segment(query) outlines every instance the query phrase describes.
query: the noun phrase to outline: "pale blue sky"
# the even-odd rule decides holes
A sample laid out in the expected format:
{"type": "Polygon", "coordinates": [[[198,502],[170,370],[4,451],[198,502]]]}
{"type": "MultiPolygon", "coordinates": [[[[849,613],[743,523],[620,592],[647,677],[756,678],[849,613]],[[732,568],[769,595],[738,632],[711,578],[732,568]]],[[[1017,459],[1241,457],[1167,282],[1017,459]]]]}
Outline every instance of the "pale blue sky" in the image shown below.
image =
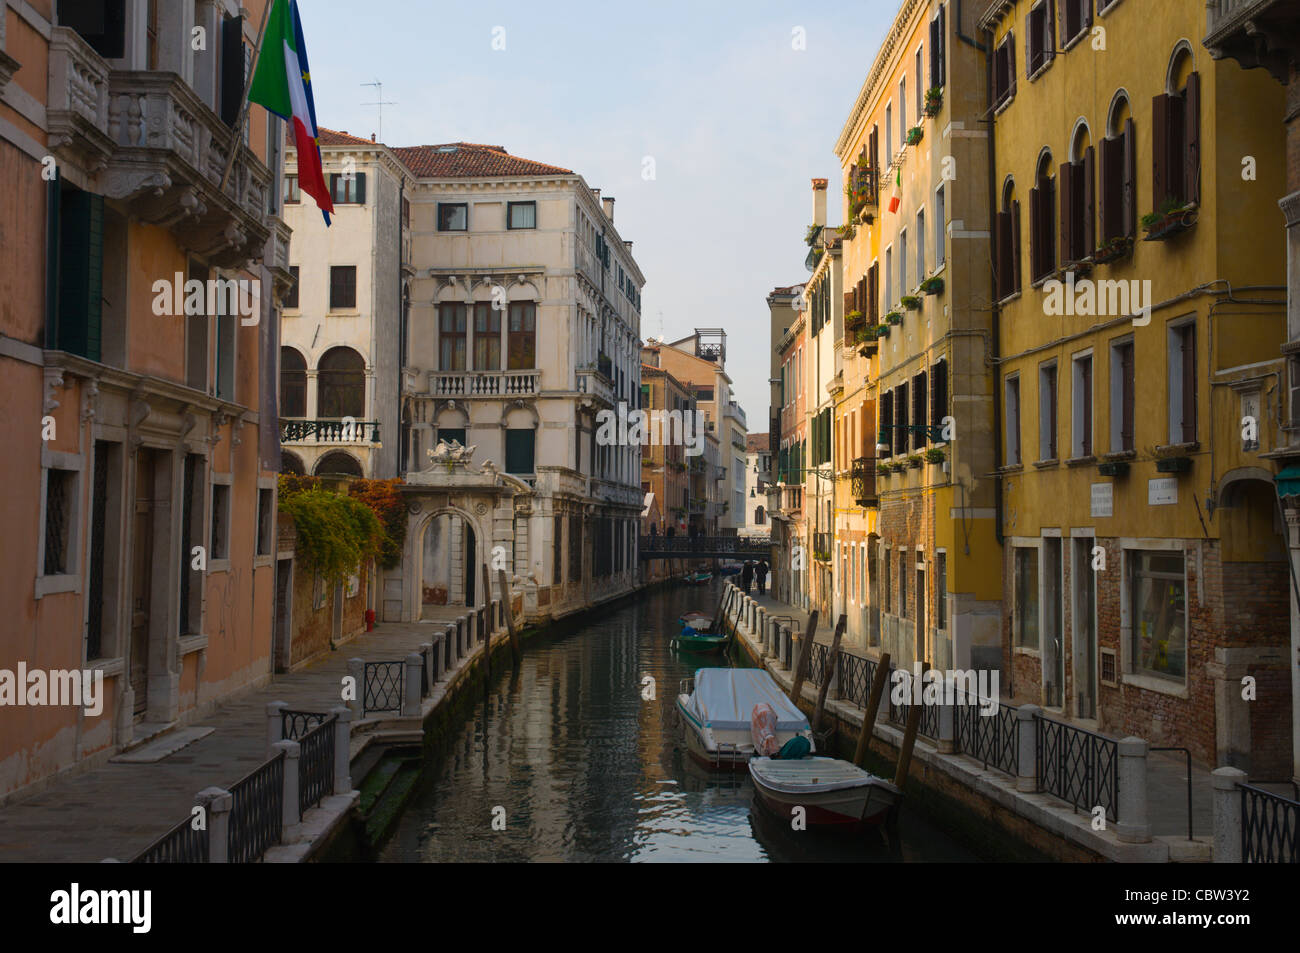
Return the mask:
{"type": "Polygon", "coordinates": [[[645,275],[641,336],[681,337],[696,327],[724,327],[728,334],[728,368],[753,433],[767,430],[768,325],[765,298],[771,288],[805,280],[803,235],[811,219],[811,177],[830,178],[830,220],[838,223],[839,174],[833,146],[898,5],[894,0],[826,3],[811,11],[776,3],[431,3],[396,0],[300,0],[320,124],[366,137],[378,130],[375,89],[360,84],[381,80],[384,85],[383,137],[391,146],[460,141],[499,144],[512,154],[573,169],[616,201],[615,222],[645,275]],[[655,157],[656,180],[642,180],[642,159],[655,157]],[[794,28],[803,27],[807,49],[792,49],[794,28]],[[505,50],[493,50],[494,28],[504,27],[505,50]]]}

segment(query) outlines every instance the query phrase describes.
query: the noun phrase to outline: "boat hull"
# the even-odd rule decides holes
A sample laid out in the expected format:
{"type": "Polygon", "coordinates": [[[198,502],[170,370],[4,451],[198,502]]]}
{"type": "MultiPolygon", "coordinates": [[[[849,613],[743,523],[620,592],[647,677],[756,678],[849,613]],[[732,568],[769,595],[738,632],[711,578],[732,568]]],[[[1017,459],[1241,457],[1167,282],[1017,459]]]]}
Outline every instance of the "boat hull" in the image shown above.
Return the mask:
{"type": "MultiPolygon", "coordinates": [[[[701,725],[689,710],[687,703],[689,696],[679,695],[676,702],[676,709],[686,741],[687,751],[692,760],[706,768],[717,771],[746,770],[755,753],[752,738],[748,729],[717,729],[701,725]]],[[[799,733],[807,737],[808,732],[798,732],[784,729],[777,732],[777,744],[783,744],[799,733]]]]}
{"type": "Polygon", "coordinates": [[[802,808],[807,825],[822,827],[850,827],[875,826],[885,821],[900,798],[898,790],[893,785],[865,773],[860,783],[831,790],[800,789],[799,785],[775,784],[755,768],[755,761],[751,766],[751,777],[760,801],[775,814],[787,819],[793,816],[794,808],[802,808]]]}

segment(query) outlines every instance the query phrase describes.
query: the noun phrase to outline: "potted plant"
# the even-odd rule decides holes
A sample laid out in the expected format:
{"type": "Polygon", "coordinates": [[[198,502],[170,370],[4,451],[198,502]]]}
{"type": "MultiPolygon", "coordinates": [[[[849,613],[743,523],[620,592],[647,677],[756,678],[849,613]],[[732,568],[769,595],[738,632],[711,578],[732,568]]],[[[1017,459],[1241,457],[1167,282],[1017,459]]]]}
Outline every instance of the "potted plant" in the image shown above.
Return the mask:
{"type": "Polygon", "coordinates": [[[1133,238],[1125,236],[1121,236],[1105,240],[1095,251],[1092,257],[1096,264],[1105,264],[1131,255],[1133,244],[1133,238]]]}
{"type": "Polygon", "coordinates": [[[932,464],[936,464],[943,463],[946,459],[946,455],[943,449],[935,447],[926,448],[924,456],[926,461],[932,464]]]}
{"type": "Polygon", "coordinates": [[[1163,201],[1157,211],[1144,215],[1141,220],[1141,225],[1147,233],[1146,240],[1151,241],[1165,240],[1186,230],[1195,225],[1196,211],[1195,207],[1170,196],[1163,201]]]}
{"type": "Polygon", "coordinates": [[[905,295],[901,297],[900,302],[905,309],[910,310],[919,310],[921,306],[921,297],[914,295],[905,295]]]}
{"type": "Polygon", "coordinates": [[[925,99],[924,112],[928,117],[933,118],[938,115],[942,107],[943,95],[943,91],[941,87],[932,87],[925,92],[925,99]]]}
{"type": "Polygon", "coordinates": [[[907,464],[903,461],[891,461],[888,465],[891,471],[895,473],[902,473],[906,468],[907,464]]]}
{"type": "Polygon", "coordinates": [[[845,327],[850,330],[861,328],[864,324],[865,320],[863,313],[857,310],[849,311],[845,316],[845,327]]]}
{"type": "Polygon", "coordinates": [[[915,452],[908,455],[907,460],[907,464],[910,468],[919,469],[922,464],[924,459],[921,453],[915,452]]]}
{"type": "Polygon", "coordinates": [[[898,326],[902,324],[903,314],[896,310],[892,310],[886,314],[886,324],[889,325],[898,326]]]}
{"type": "Polygon", "coordinates": [[[920,290],[927,295],[935,295],[941,293],[944,289],[944,281],[942,277],[934,276],[921,281],[920,290]]]}
{"type": "Polygon", "coordinates": [[[907,145],[915,146],[923,139],[923,129],[919,126],[915,126],[908,130],[906,141],[907,145]]]}
{"type": "Polygon", "coordinates": [[[809,225],[805,235],[805,243],[810,246],[813,245],[822,227],[817,225],[809,225]]]}
{"type": "Polygon", "coordinates": [[[890,331],[890,325],[887,323],[882,323],[877,325],[876,326],[877,338],[888,338],[890,331]]]}
{"type": "Polygon", "coordinates": [[[1168,446],[1164,447],[1157,447],[1154,452],[1156,459],[1156,468],[1158,472],[1167,473],[1182,473],[1190,471],[1192,462],[1186,447],[1176,446],[1168,446]]]}
{"type": "Polygon", "coordinates": [[[846,241],[852,240],[856,234],[856,226],[852,220],[840,227],[840,236],[841,240],[846,241]]]}

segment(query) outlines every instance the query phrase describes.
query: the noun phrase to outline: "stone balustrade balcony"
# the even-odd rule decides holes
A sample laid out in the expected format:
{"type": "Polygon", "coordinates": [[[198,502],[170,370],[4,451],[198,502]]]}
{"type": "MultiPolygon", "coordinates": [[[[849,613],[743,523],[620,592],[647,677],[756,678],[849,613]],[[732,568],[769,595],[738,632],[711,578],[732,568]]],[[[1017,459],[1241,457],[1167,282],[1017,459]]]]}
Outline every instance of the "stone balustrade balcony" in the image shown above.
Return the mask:
{"type": "Polygon", "coordinates": [[[535,369],[504,371],[430,371],[428,393],[440,397],[503,397],[510,398],[536,395],[540,388],[540,371],[535,369]]]}

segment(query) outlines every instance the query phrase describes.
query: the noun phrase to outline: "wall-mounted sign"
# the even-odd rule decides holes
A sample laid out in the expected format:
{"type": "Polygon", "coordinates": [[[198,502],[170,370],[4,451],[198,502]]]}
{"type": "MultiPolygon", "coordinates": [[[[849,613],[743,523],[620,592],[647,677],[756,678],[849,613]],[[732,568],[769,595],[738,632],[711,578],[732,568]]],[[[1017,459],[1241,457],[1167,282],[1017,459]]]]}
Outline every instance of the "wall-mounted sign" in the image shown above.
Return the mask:
{"type": "Polygon", "coordinates": [[[1113,513],[1113,483],[1091,483],[1091,502],[1090,513],[1091,517],[1111,517],[1113,513]]]}
{"type": "Polygon", "coordinates": [[[1148,480],[1148,505],[1172,505],[1178,502],[1177,478],[1160,478],[1148,480]]]}

